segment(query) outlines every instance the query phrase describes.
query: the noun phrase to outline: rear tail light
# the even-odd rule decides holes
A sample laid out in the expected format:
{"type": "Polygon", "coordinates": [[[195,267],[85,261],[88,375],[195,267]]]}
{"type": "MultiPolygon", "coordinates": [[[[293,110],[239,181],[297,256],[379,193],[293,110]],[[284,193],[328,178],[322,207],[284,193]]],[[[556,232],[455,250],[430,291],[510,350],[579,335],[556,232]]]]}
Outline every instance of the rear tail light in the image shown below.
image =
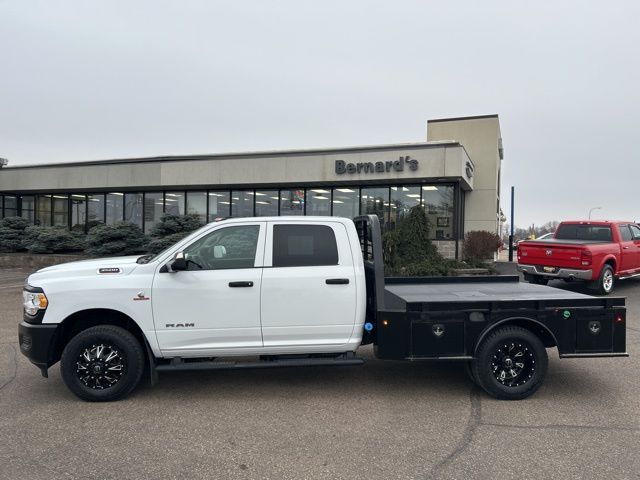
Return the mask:
{"type": "Polygon", "coordinates": [[[592,253],[588,250],[582,250],[581,255],[581,265],[584,266],[590,266],[592,263],[592,253]]]}
{"type": "Polygon", "coordinates": [[[622,313],[617,313],[615,316],[615,322],[616,324],[620,324],[624,322],[624,317],[622,313]]]}

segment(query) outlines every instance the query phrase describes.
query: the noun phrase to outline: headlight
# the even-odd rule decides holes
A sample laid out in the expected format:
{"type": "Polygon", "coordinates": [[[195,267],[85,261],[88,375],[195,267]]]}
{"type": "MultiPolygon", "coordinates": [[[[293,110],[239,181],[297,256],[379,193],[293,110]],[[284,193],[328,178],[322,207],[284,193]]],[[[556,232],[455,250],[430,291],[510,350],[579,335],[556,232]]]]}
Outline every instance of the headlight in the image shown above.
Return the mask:
{"type": "Polygon", "coordinates": [[[23,293],[23,305],[25,313],[30,316],[36,316],[40,310],[46,309],[48,305],[48,301],[46,295],[41,292],[33,292],[24,290],[23,293]]]}

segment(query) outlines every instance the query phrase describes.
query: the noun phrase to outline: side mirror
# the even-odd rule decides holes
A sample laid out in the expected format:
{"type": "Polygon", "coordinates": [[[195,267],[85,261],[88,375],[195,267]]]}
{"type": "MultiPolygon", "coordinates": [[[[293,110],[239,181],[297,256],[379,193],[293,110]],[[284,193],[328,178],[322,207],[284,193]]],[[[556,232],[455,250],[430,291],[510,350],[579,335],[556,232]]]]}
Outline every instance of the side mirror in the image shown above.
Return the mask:
{"type": "Polygon", "coordinates": [[[178,271],[182,271],[187,270],[188,267],[184,252],[177,252],[169,266],[171,271],[175,272],[178,271]]]}
{"type": "Polygon", "coordinates": [[[214,253],[214,258],[218,259],[219,258],[224,258],[226,255],[226,249],[224,246],[220,245],[215,245],[214,248],[213,255],[214,253]]]}

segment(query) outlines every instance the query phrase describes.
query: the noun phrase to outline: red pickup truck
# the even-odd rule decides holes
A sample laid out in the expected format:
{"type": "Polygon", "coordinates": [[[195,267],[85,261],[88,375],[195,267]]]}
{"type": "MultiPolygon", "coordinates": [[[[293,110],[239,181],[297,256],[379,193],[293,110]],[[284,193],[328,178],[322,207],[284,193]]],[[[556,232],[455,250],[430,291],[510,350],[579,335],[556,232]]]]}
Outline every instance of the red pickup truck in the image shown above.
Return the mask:
{"type": "Polygon", "coordinates": [[[603,294],[609,294],[613,289],[615,279],[622,279],[640,275],[640,227],[633,222],[615,221],[568,221],[560,223],[552,239],[521,241],[518,248],[518,271],[523,272],[525,279],[531,283],[546,284],[549,280],[561,278],[567,281],[580,280],[589,282],[589,287],[603,294]]]}

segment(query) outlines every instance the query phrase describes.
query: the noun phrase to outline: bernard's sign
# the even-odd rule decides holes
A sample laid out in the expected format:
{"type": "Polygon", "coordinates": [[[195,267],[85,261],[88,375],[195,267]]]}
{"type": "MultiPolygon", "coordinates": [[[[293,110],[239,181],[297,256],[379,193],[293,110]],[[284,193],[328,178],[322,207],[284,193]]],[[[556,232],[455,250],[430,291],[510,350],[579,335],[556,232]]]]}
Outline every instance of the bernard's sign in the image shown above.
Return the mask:
{"type": "Polygon", "coordinates": [[[418,170],[418,160],[413,159],[409,156],[400,156],[398,160],[392,161],[386,161],[355,163],[348,163],[342,160],[335,160],[335,173],[339,175],[347,173],[348,174],[370,173],[401,172],[406,168],[412,171],[418,170]]]}

